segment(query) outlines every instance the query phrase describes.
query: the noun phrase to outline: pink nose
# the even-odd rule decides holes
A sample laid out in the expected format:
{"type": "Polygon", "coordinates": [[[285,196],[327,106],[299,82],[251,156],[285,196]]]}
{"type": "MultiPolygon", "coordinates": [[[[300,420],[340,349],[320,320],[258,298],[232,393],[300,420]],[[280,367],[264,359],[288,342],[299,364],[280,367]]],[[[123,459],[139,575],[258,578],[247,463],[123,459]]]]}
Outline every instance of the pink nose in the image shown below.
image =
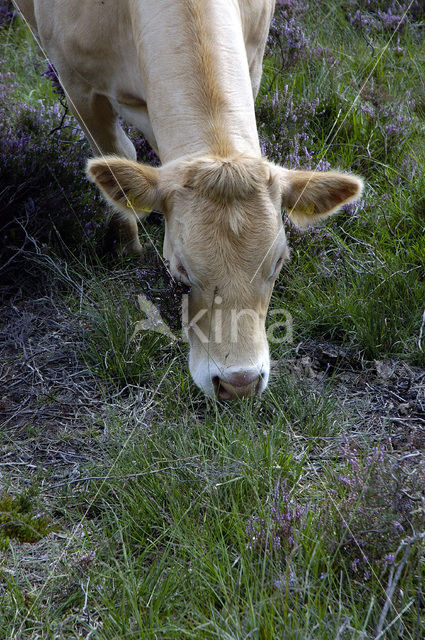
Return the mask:
{"type": "Polygon", "coordinates": [[[234,398],[248,397],[253,396],[258,394],[261,384],[262,374],[259,374],[258,371],[246,370],[242,370],[227,375],[222,378],[215,376],[213,379],[213,383],[216,395],[220,400],[230,400],[234,398]]]}

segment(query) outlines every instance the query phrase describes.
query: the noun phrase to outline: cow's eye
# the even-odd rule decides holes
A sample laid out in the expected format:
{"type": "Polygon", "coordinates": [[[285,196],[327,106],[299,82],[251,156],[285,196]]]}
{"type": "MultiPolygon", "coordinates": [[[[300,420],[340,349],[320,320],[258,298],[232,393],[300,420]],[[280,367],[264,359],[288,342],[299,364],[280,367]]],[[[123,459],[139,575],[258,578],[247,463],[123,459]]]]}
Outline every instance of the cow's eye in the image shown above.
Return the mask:
{"type": "Polygon", "coordinates": [[[280,257],[277,261],[275,265],[275,267],[272,276],[273,277],[276,275],[283,263],[283,257],[280,257]]]}
{"type": "Polygon", "coordinates": [[[178,265],[177,269],[178,271],[183,277],[189,281],[189,277],[187,272],[185,268],[181,265],[178,265]]]}

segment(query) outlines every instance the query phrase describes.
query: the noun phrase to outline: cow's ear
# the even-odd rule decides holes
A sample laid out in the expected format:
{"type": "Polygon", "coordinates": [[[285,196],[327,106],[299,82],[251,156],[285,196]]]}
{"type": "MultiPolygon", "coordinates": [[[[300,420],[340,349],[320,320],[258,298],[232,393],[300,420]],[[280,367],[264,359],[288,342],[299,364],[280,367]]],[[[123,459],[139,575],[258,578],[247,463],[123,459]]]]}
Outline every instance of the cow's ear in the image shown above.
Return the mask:
{"type": "Polygon", "coordinates": [[[290,220],[296,225],[302,228],[312,225],[323,220],[337,211],[342,205],[357,199],[361,195],[363,187],[362,179],[353,175],[336,172],[322,172],[289,170],[283,169],[280,176],[282,206],[288,213],[290,220]]]}
{"type": "Polygon", "coordinates": [[[160,181],[160,173],[158,169],[116,156],[103,156],[105,157],[89,159],[86,170],[88,176],[100,189],[105,197],[118,209],[127,212],[131,210],[141,213],[149,213],[154,209],[163,211],[164,196],[161,192],[160,181]]]}

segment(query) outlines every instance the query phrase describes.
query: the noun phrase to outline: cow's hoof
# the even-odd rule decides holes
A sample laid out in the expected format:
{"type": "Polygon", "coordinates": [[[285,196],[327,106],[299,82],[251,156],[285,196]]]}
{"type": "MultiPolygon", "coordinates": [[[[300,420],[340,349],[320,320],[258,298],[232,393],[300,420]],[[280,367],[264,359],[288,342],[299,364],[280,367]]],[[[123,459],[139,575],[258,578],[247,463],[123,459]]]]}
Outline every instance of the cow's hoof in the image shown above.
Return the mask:
{"type": "Polygon", "coordinates": [[[127,244],[127,245],[121,247],[121,255],[125,256],[134,257],[140,257],[144,254],[144,250],[142,246],[138,240],[127,244]]]}

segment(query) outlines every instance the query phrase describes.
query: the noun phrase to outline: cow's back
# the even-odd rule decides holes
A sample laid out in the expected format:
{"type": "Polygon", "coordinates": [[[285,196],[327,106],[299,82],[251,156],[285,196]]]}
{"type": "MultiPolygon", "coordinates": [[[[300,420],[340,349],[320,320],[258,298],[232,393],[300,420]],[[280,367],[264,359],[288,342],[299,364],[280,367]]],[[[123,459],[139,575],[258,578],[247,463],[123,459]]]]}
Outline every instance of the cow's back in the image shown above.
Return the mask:
{"type": "Polygon", "coordinates": [[[165,163],[183,155],[203,152],[208,148],[221,153],[231,146],[240,152],[260,153],[253,101],[260,84],[262,60],[274,0],[119,0],[93,0],[89,3],[76,0],[18,0],[19,6],[38,34],[42,45],[58,71],[72,109],[96,150],[124,153],[129,158],[134,154],[113,122],[112,113],[118,114],[141,130],[165,163]],[[224,126],[233,136],[233,141],[225,144],[207,139],[206,133],[211,123],[214,128],[224,126]],[[108,127],[111,133],[103,135],[108,127]]]}
{"type": "MultiPolygon", "coordinates": [[[[138,32],[140,27],[134,25],[136,7],[143,9],[137,12],[137,20],[144,17],[144,4],[148,10],[145,18],[148,23],[155,18],[149,10],[150,3],[143,0],[98,0],[86,3],[79,0],[16,0],[19,8],[46,50],[48,55],[57,66],[68,65],[78,72],[83,78],[98,90],[113,94],[118,90],[118,79],[130,78],[130,83],[138,84],[135,78],[140,72],[134,34],[138,32]]],[[[244,37],[251,74],[260,72],[262,58],[275,0],[238,0],[244,37]]],[[[161,20],[160,10],[155,19],[161,20]]],[[[161,0],[157,0],[157,5],[161,6],[161,0]]],[[[257,79],[252,84],[258,84],[257,79]]]]}

